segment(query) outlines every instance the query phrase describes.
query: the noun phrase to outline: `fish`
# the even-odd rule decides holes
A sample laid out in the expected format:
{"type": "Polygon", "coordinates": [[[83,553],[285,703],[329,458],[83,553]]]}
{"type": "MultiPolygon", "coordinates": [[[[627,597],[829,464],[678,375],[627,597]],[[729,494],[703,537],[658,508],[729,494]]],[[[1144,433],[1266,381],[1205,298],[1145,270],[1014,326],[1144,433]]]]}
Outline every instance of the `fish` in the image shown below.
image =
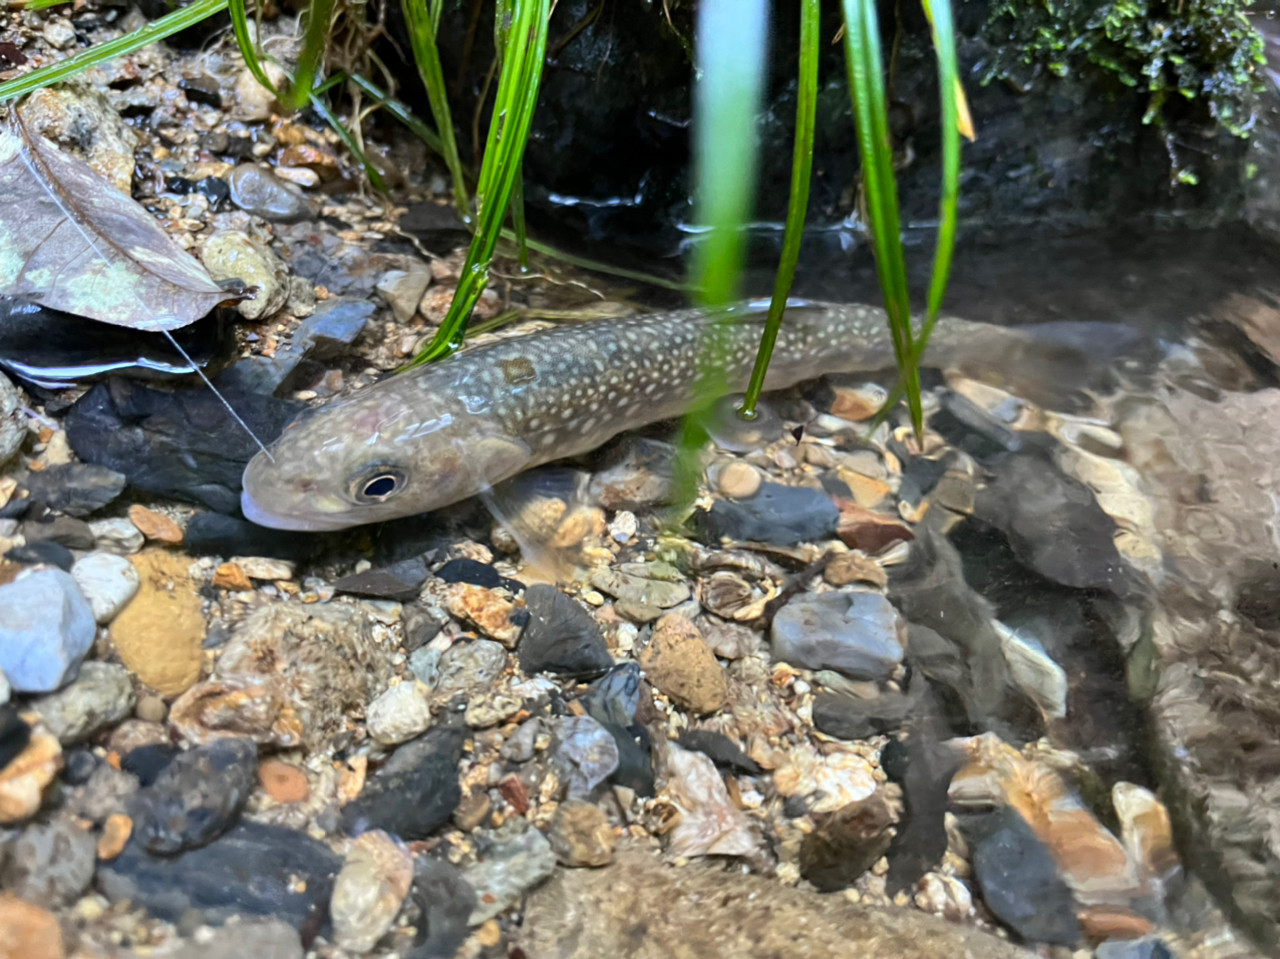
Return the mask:
{"type": "MultiPolygon", "coordinates": [[[[302,413],[271,446],[251,459],[243,474],[242,513],[255,524],[284,530],[331,531],[430,512],[464,500],[532,467],[589,452],[618,434],[686,413],[702,396],[708,343],[714,343],[724,394],[744,391],[754,365],[768,304],[742,303],[714,314],[695,309],[594,321],[546,330],[467,348],[441,361],[397,374],[330,404],[302,413]]],[[[829,374],[879,371],[894,366],[894,351],[884,309],[865,305],[792,301],[786,308],[764,385],[774,391],[829,374]]],[[[944,317],[934,326],[926,359],[988,363],[995,354],[1016,364],[1018,356],[1043,347],[1028,331],[944,317]]]]}

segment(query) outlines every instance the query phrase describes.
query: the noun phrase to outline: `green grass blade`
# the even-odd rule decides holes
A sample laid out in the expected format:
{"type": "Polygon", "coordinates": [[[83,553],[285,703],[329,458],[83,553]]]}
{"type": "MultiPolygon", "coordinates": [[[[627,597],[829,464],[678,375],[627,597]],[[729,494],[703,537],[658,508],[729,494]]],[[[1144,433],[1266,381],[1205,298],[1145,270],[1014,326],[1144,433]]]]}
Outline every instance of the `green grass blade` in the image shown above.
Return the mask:
{"type": "Polygon", "coordinates": [[[349,75],[345,77],[418,137],[439,155],[444,156],[443,142],[436,132],[432,130],[402,102],[395,98],[363,76],[357,75],[349,75]]]}
{"type": "MultiPolygon", "coordinates": [[[[556,259],[573,266],[677,292],[696,293],[696,288],[691,284],[621,267],[584,257],[564,251],[532,238],[527,238],[527,245],[531,250],[556,259]]],[[[505,229],[500,233],[504,240],[515,243],[517,239],[513,230],[505,229]]]]}
{"type": "Polygon", "coordinates": [[[938,62],[942,158],[939,221],[933,267],[927,303],[926,319],[915,344],[917,362],[923,357],[929,335],[938,317],[948,280],[956,234],[960,156],[960,129],[959,98],[963,95],[959,80],[952,13],[950,0],[921,0],[931,25],[933,42],[938,62]]]}
{"type": "Polygon", "coordinates": [[[334,115],[321,97],[313,94],[310,98],[310,103],[315,110],[331,127],[337,134],[347,148],[362,165],[372,185],[381,193],[385,195],[388,191],[381,174],[369,161],[355,138],[340,120],[334,115]]]}
{"type": "Polygon", "coordinates": [[[791,188],[783,245],[766,326],[743,404],[743,416],[752,416],[763,390],[769,360],[775,344],[792,284],[800,249],[807,210],[812,164],[818,81],[820,0],[802,0],[801,13],[799,71],[791,188]]]}
{"type": "Polygon", "coordinates": [[[307,9],[307,18],[302,47],[293,82],[282,104],[287,110],[296,111],[308,102],[314,91],[315,79],[318,74],[328,42],[335,0],[310,0],[307,9]]]}
{"type": "Polygon", "coordinates": [[[28,11],[33,11],[45,9],[71,2],[71,0],[31,0],[26,5],[24,9],[28,11]]]}
{"type": "Polygon", "coordinates": [[[845,20],[845,45],[849,87],[853,103],[867,214],[881,289],[889,321],[893,344],[913,424],[921,432],[923,419],[904,258],[901,240],[897,193],[889,135],[879,29],[874,0],[840,0],[845,20]]]}
{"type": "Polygon", "coordinates": [[[471,312],[488,282],[490,265],[518,179],[541,82],[547,40],[550,0],[514,0],[514,11],[477,188],[477,223],[450,309],[430,345],[410,362],[410,367],[441,358],[456,350],[462,343],[471,312]]]}
{"type": "Polygon", "coordinates": [[[202,21],[226,8],[229,0],[197,0],[189,6],[171,13],[121,37],[93,46],[57,63],[45,66],[0,85],[0,101],[6,101],[52,84],[63,81],[85,70],[104,63],[116,57],[130,53],[202,21]]]}
{"type": "Polygon", "coordinates": [[[428,0],[402,0],[402,6],[409,33],[414,59],[428,96],[429,103],[441,143],[441,153],[450,172],[458,214],[466,222],[471,222],[471,211],[464,173],[458,150],[436,38],[443,0],[430,0],[432,6],[428,10],[428,0]]]}
{"type": "Polygon", "coordinates": [[[258,54],[258,50],[249,30],[245,0],[229,0],[228,9],[234,35],[246,66],[258,82],[279,99],[280,93],[268,78],[258,54]]]}

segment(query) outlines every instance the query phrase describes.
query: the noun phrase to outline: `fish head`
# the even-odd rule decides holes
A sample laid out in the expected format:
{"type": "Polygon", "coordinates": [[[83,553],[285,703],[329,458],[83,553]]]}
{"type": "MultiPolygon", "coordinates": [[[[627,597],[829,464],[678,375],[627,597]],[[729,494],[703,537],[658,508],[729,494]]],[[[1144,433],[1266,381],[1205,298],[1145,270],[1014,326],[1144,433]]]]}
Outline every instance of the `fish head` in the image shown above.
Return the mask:
{"type": "Polygon", "coordinates": [[[245,468],[241,501],[245,517],[261,526],[298,531],[330,531],[423,513],[457,502],[520,470],[530,455],[527,445],[505,436],[487,415],[471,413],[464,404],[446,395],[417,394],[408,401],[395,378],[333,405],[306,412],[292,423],[268,450],[258,453],[245,468]]]}

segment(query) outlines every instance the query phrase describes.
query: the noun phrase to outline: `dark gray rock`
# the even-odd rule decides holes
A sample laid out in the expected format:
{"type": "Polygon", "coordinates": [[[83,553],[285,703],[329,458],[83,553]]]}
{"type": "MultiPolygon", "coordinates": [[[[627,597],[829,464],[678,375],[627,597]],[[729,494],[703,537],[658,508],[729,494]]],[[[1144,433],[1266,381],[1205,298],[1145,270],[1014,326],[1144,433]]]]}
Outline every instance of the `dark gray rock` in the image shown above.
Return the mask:
{"type": "Polygon", "coordinates": [[[369,779],[359,797],[342,808],[342,821],[345,829],[352,835],[371,829],[382,829],[405,840],[425,839],[447,822],[461,799],[458,771],[465,734],[461,728],[439,725],[420,737],[399,747],[385,766],[369,779]]]}
{"type": "Polygon", "coordinates": [[[531,675],[541,672],[551,672],[573,676],[586,676],[597,674],[613,665],[613,659],[594,618],[573,599],[549,585],[533,585],[524,592],[529,618],[521,634],[517,648],[521,669],[531,675]]]}
{"type": "Polygon", "coordinates": [[[377,308],[370,300],[336,297],[320,302],[311,316],[302,321],[295,331],[287,349],[311,360],[326,361],[346,355],[377,308]]]}
{"type": "Polygon", "coordinates": [[[764,483],[756,495],[744,501],[717,500],[709,511],[698,511],[692,521],[700,539],[709,545],[718,546],[722,539],[789,545],[828,538],[834,535],[839,518],[839,510],[823,490],[764,483]]]}
{"type": "Polygon", "coordinates": [[[311,218],[315,213],[314,206],[300,188],[277,177],[268,169],[255,163],[245,163],[237,166],[227,174],[226,180],[232,202],[241,209],[261,217],[270,222],[288,223],[311,218]]]}
{"type": "Polygon", "coordinates": [[[404,630],[404,648],[411,654],[431,641],[441,630],[444,624],[435,618],[422,606],[407,604],[402,607],[402,622],[404,630]]]}
{"type": "Polygon", "coordinates": [[[17,707],[10,703],[0,704],[0,769],[4,768],[15,757],[25,749],[30,739],[31,728],[19,715],[17,707]]]}
{"type": "Polygon", "coordinates": [[[822,892],[831,892],[850,886],[879,860],[890,844],[889,830],[893,822],[892,810],[882,793],[878,791],[866,799],[854,803],[834,813],[819,817],[814,830],[806,835],[801,844],[798,863],[802,877],[822,892]]]}
{"type": "Polygon", "coordinates": [[[633,661],[627,661],[614,666],[603,676],[593,682],[581,700],[588,714],[602,723],[628,727],[634,722],[640,699],[641,684],[643,677],[639,664],[633,661]]]}
{"type": "Polygon", "coordinates": [[[461,872],[445,860],[423,855],[415,859],[413,884],[409,900],[417,908],[420,919],[415,924],[418,931],[413,947],[407,954],[407,959],[453,959],[468,934],[468,919],[476,904],[476,894],[461,872]]]}
{"type": "Polygon", "coordinates": [[[29,825],[14,838],[0,847],[0,885],[25,900],[47,907],[66,905],[77,899],[88,887],[93,878],[96,859],[96,843],[91,833],[77,825],[67,816],[59,816],[47,822],[29,825]]]}
{"type": "Polygon", "coordinates": [[[25,565],[50,565],[69,573],[75,562],[75,557],[67,547],[52,540],[38,540],[14,547],[4,554],[4,558],[10,562],[25,565]]]}
{"type": "Polygon", "coordinates": [[[93,644],[98,629],[92,611],[71,575],[59,569],[38,570],[0,588],[0,667],[15,692],[35,693],[52,692],[71,679],[93,644]]]}
{"type": "Polygon", "coordinates": [[[124,489],[127,480],[124,475],[111,469],[91,464],[62,464],[49,467],[40,472],[27,473],[19,483],[28,490],[31,499],[45,504],[48,508],[78,517],[86,516],[114,501],[124,489]]]}
{"type": "Polygon", "coordinates": [[[869,699],[838,692],[824,691],[815,696],[812,712],[814,726],[821,732],[840,739],[857,740],[893,731],[902,726],[917,708],[920,698],[890,691],[881,692],[879,696],[869,699]]]}
{"type": "Polygon", "coordinates": [[[37,519],[29,518],[22,523],[21,531],[29,546],[45,542],[53,542],[68,549],[89,550],[94,548],[96,539],[88,524],[82,520],[69,516],[49,513],[37,519]]]}
{"type": "Polygon", "coordinates": [[[121,769],[135,776],[142,787],[148,787],[154,784],[162,773],[182,751],[179,747],[164,743],[140,746],[131,750],[121,758],[121,769]]]}
{"type": "Polygon", "coordinates": [[[191,518],[184,533],[183,549],[192,556],[261,556],[299,561],[308,557],[314,549],[315,539],[307,534],[265,528],[241,519],[215,512],[211,513],[198,513],[191,518]]]}
{"type": "Polygon", "coordinates": [[[425,560],[421,557],[414,557],[380,568],[343,576],[332,584],[336,591],[356,595],[395,600],[403,602],[417,597],[429,574],[425,560]]]}
{"type": "Polygon", "coordinates": [[[771,644],[775,659],[813,670],[830,669],[858,679],[882,680],[888,678],[903,657],[902,636],[906,629],[894,608],[880,593],[859,591],[799,595],[792,598],[775,616],[771,625],[771,644]]]}
{"type": "Polygon", "coordinates": [[[243,821],[217,842],[170,857],[150,856],[135,838],[118,857],[99,865],[96,882],[99,889],[112,902],[130,901],[160,919],[175,923],[191,910],[199,910],[205,922],[219,924],[236,915],[275,917],[300,930],[317,910],[324,908],[331,894],[334,877],[341,866],[341,859],[324,844],[296,830],[243,821]]]}
{"type": "MultiPolygon", "coordinates": [[[[165,392],[114,377],[92,388],[71,407],[64,422],[70,445],[83,461],[122,472],[134,488],[203,504],[219,512],[231,514],[238,512],[242,471],[259,447],[212,392],[202,387],[165,392]]],[[[273,441],[301,408],[301,404],[232,389],[223,389],[225,398],[263,444],[273,441]]]]}
{"type": "Polygon", "coordinates": [[[716,766],[734,773],[746,775],[759,775],[762,771],[760,766],[742,751],[740,747],[723,734],[708,730],[691,730],[683,731],[677,742],[686,749],[700,752],[708,756],[716,766]]]}
{"type": "Polygon", "coordinates": [[[973,854],[974,874],[985,902],[1000,921],[1028,941],[1073,946],[1080,941],[1082,932],[1077,916],[1077,905],[1069,888],[1059,874],[1053,857],[1031,828],[1013,809],[1006,807],[990,815],[995,818],[996,828],[975,847],[973,854]]]}
{"type": "Polygon", "coordinates": [[[524,590],[524,585],[516,580],[503,577],[492,565],[465,558],[457,558],[447,562],[432,575],[447,584],[465,583],[486,588],[505,588],[514,593],[524,590]]]}
{"type": "Polygon", "coordinates": [[[891,895],[914,886],[925,873],[938,867],[948,847],[946,816],[950,782],[960,763],[960,757],[944,743],[934,741],[920,729],[914,729],[905,742],[892,738],[881,751],[881,766],[889,778],[900,785],[903,791],[903,808],[896,825],[896,833],[887,852],[889,871],[886,877],[886,886],[891,895]]]}
{"type": "Polygon", "coordinates": [[[170,855],[209,844],[235,823],[257,783],[257,745],[249,739],[230,738],[218,740],[177,755],[159,773],[152,784],[138,792],[130,802],[130,813],[135,823],[132,842],[153,854],[170,855]]]}
{"type": "Polygon", "coordinates": [[[648,732],[642,725],[636,724],[626,728],[613,723],[601,723],[613,738],[618,754],[617,766],[609,777],[610,782],[632,789],[640,797],[653,797],[656,791],[656,777],[653,765],[648,732]]]}

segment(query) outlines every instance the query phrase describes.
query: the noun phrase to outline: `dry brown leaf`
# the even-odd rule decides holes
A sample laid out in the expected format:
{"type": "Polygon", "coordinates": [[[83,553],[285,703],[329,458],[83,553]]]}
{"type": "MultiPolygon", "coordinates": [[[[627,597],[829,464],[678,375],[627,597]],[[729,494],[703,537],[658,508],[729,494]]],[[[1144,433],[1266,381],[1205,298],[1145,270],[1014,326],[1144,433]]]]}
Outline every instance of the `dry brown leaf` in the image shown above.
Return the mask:
{"type": "Polygon", "coordinates": [[[195,258],[178,246],[148,212],[81,161],[63,153],[45,139],[28,133],[13,110],[11,132],[0,131],[0,294],[23,297],[48,307],[107,323],[147,331],[178,329],[206,315],[220,302],[244,298],[246,291],[222,289],[195,258]]]}

